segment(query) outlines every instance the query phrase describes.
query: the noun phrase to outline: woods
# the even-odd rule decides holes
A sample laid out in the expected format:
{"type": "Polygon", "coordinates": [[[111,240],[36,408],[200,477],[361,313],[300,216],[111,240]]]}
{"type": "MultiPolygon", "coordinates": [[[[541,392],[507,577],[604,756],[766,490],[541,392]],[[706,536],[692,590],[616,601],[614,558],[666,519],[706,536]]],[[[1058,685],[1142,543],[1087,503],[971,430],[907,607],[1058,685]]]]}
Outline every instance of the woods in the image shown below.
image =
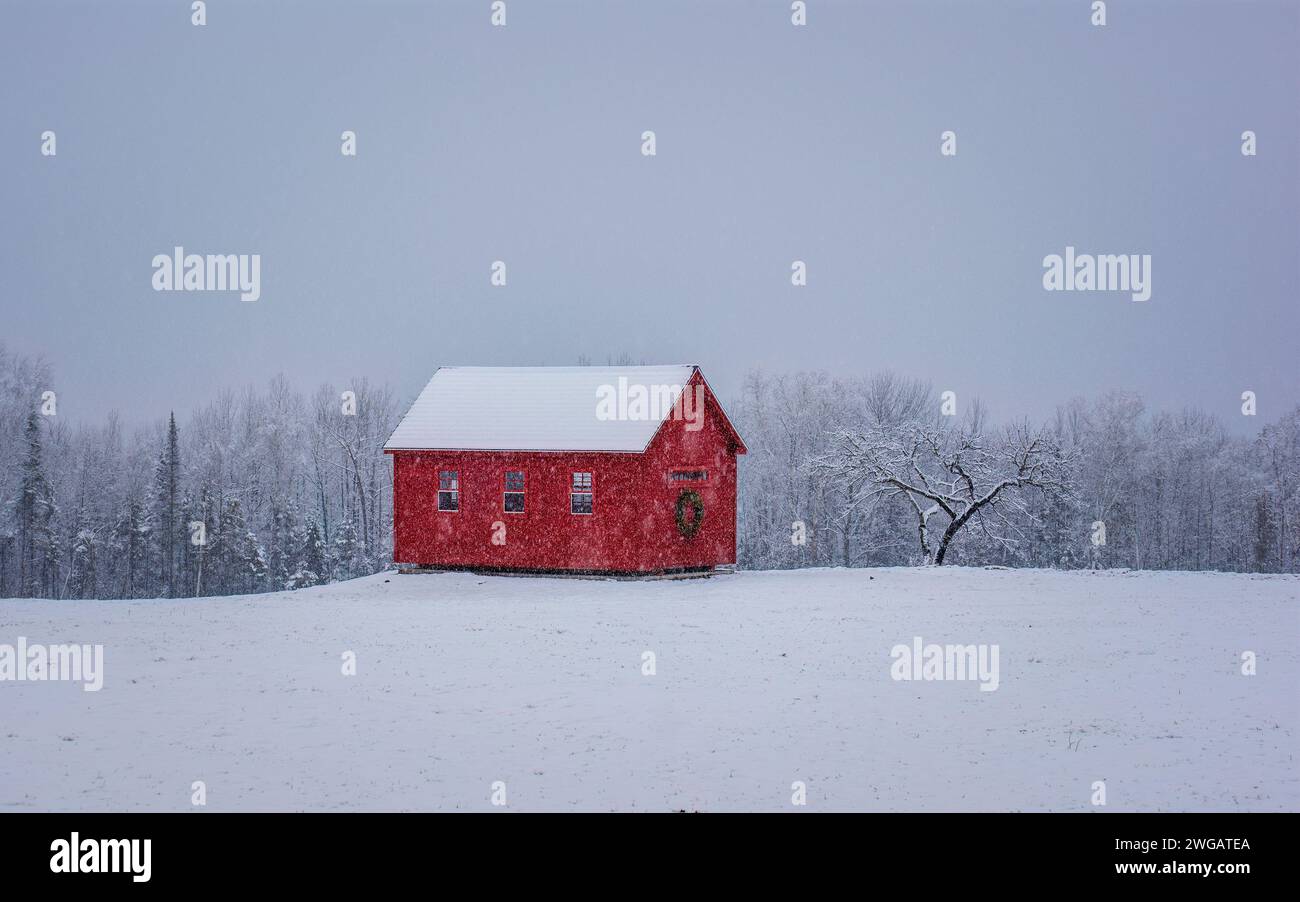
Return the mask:
{"type": "Polygon", "coordinates": [[[1016,567],[1111,568],[1293,572],[1300,570],[1300,491],[1300,406],[1294,405],[1251,437],[1234,436],[1217,417],[1195,409],[1178,412],[1149,411],[1139,396],[1118,392],[1062,403],[1047,423],[995,425],[987,408],[972,401],[959,416],[944,417],[936,394],[926,383],[887,373],[841,380],[823,373],[751,374],[730,409],[751,450],[741,469],[739,554],[742,566],[759,569],[816,566],[884,566],[932,563],[991,564],[1016,567]]]}
{"type": "Polygon", "coordinates": [[[0,474],[0,597],[100,598],[175,597],[261,592],[309,586],[373,572],[387,565],[391,551],[391,482],[387,459],[379,451],[398,415],[391,391],[359,379],[343,388],[325,385],[308,397],[278,376],[262,390],[227,391],[189,417],[171,415],[153,426],[127,431],[114,415],[101,426],[67,426],[60,417],[39,415],[40,398],[55,382],[47,364],[11,354],[0,346],[0,458],[10,463],[0,474]]]}
{"type": "MultiPolygon", "coordinates": [[[[740,462],[739,565],[749,569],[934,564],[1297,572],[1300,568],[1300,405],[1260,427],[1253,436],[1233,435],[1218,418],[1200,410],[1150,411],[1138,396],[1120,393],[1067,401],[1044,423],[999,423],[978,401],[947,417],[929,384],[889,373],[842,379],[822,373],[752,374],[727,405],[751,452],[740,462]]],[[[361,380],[304,394],[281,375],[262,388],[224,392],[193,414],[166,415],[150,426],[127,430],[114,414],[95,427],[40,414],[43,393],[56,383],[48,365],[0,348],[0,560],[0,597],[99,598],[190,597],[301,588],[378,571],[392,562],[391,464],[381,450],[402,409],[390,389],[361,380]]]]}

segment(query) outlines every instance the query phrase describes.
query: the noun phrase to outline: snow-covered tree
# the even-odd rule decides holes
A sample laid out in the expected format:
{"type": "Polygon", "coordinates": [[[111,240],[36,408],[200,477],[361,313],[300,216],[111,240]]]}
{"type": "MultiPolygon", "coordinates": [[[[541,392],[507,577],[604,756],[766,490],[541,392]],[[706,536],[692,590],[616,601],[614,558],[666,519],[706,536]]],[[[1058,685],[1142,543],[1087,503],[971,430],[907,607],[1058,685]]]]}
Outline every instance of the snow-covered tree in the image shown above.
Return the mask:
{"type": "Polygon", "coordinates": [[[356,527],[351,518],[344,518],[336,530],[332,546],[333,577],[339,580],[348,579],[367,571],[367,564],[365,560],[364,549],[360,543],[356,527]]]}
{"type": "MultiPolygon", "coordinates": [[[[305,395],[279,375],[262,388],[225,392],[185,417],[167,416],[125,432],[111,415],[99,428],[35,414],[53,383],[48,366],[0,348],[0,459],[11,464],[0,468],[0,596],[184,596],[269,591],[371,573],[392,559],[391,461],[381,449],[400,412],[391,391],[356,378],[345,387],[356,404],[341,405],[341,388],[327,385],[305,395]],[[188,523],[203,521],[209,545],[191,545],[188,523]]],[[[1074,499],[1024,486],[967,518],[948,539],[943,561],[1053,567],[1095,566],[1297,572],[1300,568],[1300,407],[1295,407],[1247,438],[1204,411],[1149,411],[1134,394],[1111,393],[1092,400],[1071,399],[1040,430],[1076,466],[1074,499]],[[1105,523],[1106,544],[1090,542],[1092,524],[1105,523]]],[[[931,556],[937,558],[952,518],[935,502],[904,490],[882,491],[857,470],[825,468],[844,432],[902,441],[916,425],[980,437],[974,458],[1003,451],[996,414],[965,398],[961,423],[941,416],[930,385],[887,372],[847,378],[808,372],[749,376],[727,407],[750,450],[739,462],[737,545],[742,567],[894,566],[924,560],[919,530],[924,513],[931,556]]],[[[938,457],[927,477],[951,479],[938,457]]],[[[958,517],[969,504],[947,502],[958,517]]]]}
{"type": "Polygon", "coordinates": [[[925,563],[943,564],[954,539],[969,522],[994,544],[1008,548],[1023,538],[1022,525],[1035,519],[1029,496],[1066,499],[1073,497],[1072,462],[1049,434],[1020,424],[988,435],[976,427],[938,425],[914,421],[901,427],[875,426],[865,430],[846,430],[833,434],[831,452],[818,464],[818,470],[844,479],[858,490],[859,499],[894,498],[906,501],[912,509],[920,552],[925,563]]]}
{"type": "Polygon", "coordinates": [[[178,573],[184,554],[186,530],[179,517],[182,488],[179,436],[174,413],[170,413],[165,443],[159,455],[154,474],[154,505],[152,515],[152,532],[158,544],[158,561],[162,592],[169,597],[188,594],[178,583],[178,573]]]}
{"type": "Polygon", "coordinates": [[[286,588],[297,589],[317,585],[328,581],[328,563],[326,549],[321,531],[315,520],[309,519],[301,537],[296,568],[289,578],[286,588]]]}
{"type": "Polygon", "coordinates": [[[134,496],[126,498],[124,508],[114,524],[111,542],[120,569],[120,581],[117,585],[117,592],[120,597],[129,598],[137,597],[141,582],[145,575],[144,564],[149,535],[149,530],[145,520],[143,506],[139,498],[134,496]]]}
{"type": "Polygon", "coordinates": [[[46,476],[42,458],[41,423],[37,413],[33,410],[28,416],[25,429],[26,453],[22,463],[21,478],[16,514],[17,536],[19,552],[19,582],[25,595],[37,595],[51,585],[49,568],[59,557],[51,524],[55,510],[50,483],[46,476]]]}
{"type": "Polygon", "coordinates": [[[77,532],[71,548],[71,569],[69,574],[67,596],[73,598],[96,598],[98,541],[93,529],[83,527],[77,532]]]}

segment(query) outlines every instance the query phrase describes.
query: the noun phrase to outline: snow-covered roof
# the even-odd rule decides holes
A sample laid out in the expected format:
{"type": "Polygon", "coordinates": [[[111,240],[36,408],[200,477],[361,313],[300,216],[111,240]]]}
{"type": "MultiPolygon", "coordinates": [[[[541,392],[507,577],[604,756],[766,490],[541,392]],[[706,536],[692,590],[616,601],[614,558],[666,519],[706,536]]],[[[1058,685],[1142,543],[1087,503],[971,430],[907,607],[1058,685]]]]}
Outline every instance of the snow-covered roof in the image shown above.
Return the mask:
{"type": "Polygon", "coordinates": [[[492,450],[644,452],[696,368],[690,364],[665,366],[571,367],[439,367],[385,444],[385,450],[492,450]],[[598,401],[603,397],[624,395],[636,385],[651,387],[672,386],[671,391],[660,395],[669,401],[651,405],[650,416],[635,419],[604,416],[598,410],[598,401]]]}

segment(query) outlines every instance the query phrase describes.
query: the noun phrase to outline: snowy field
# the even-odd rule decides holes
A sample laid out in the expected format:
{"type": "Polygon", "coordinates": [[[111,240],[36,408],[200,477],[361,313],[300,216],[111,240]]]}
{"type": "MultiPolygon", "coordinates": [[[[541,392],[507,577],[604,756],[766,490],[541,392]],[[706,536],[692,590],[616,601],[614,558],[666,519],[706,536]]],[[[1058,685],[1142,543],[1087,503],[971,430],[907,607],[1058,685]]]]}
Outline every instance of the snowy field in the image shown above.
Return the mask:
{"type": "Polygon", "coordinates": [[[105,679],[99,693],[68,682],[0,682],[0,810],[191,810],[191,784],[205,782],[208,810],[492,810],[492,783],[505,782],[507,810],[1211,810],[1299,810],[1300,578],[1225,574],[1019,571],[934,568],[741,573],[706,580],[636,583],[442,574],[382,575],[295,593],[182,601],[0,601],[0,643],[103,643],[105,679]],[[890,650],[917,637],[928,643],[999,645],[999,688],[985,693],[972,681],[893,681],[890,650]],[[793,782],[807,784],[807,808],[791,805],[793,782]],[[1257,654],[1257,676],[1241,675],[1241,653],[1257,654]],[[343,652],[356,653],[356,676],[342,674],[343,652]],[[1098,780],[1105,782],[1106,808],[1090,804],[1098,780]],[[654,652],[655,675],[642,674],[645,651],[654,652]]]}

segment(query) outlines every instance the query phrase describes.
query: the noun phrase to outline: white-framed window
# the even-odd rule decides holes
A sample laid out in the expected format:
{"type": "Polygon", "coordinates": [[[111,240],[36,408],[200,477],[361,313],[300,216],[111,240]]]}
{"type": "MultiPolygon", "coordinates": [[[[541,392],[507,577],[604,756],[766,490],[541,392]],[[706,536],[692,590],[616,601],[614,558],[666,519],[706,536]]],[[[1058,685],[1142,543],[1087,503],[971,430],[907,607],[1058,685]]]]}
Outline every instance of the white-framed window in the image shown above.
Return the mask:
{"type": "Polygon", "coordinates": [[[588,472],[574,472],[571,491],[571,514],[592,514],[593,508],[592,473],[588,472]]]}
{"type": "Polygon", "coordinates": [[[458,471],[448,470],[439,472],[438,511],[455,512],[459,511],[459,488],[458,471]]]}
{"type": "Polygon", "coordinates": [[[525,475],[523,471],[506,471],[504,479],[503,510],[507,513],[525,513],[525,475]]]}

